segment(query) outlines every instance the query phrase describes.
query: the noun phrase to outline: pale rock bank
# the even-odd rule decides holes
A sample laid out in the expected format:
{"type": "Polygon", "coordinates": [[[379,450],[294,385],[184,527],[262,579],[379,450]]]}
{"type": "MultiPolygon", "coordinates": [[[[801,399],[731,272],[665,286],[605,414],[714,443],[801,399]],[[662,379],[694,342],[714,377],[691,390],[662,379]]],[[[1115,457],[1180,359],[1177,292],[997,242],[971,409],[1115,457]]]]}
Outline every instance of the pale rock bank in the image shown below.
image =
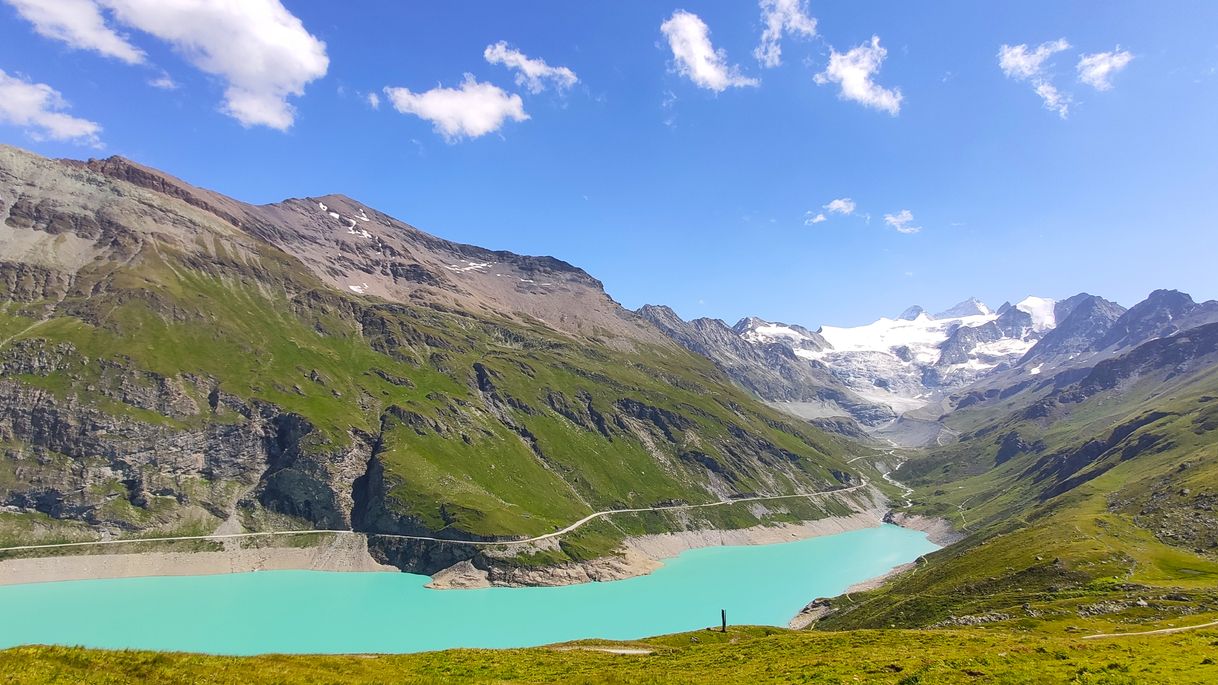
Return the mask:
{"type": "Polygon", "coordinates": [[[928,539],[939,546],[947,546],[955,543],[967,537],[966,533],[959,531],[947,520],[942,518],[928,517],[892,511],[883,516],[884,522],[891,523],[902,527],[927,533],[928,539]]]}
{"type": "Polygon", "coordinates": [[[343,534],[316,546],[304,547],[272,547],[229,549],[224,551],[127,553],[123,554],[89,554],[0,560],[0,585],[106,578],[209,575],[274,570],[360,571],[398,572],[398,568],[378,563],[368,552],[366,539],[363,535],[343,534]]]}
{"type": "Polygon", "coordinates": [[[885,514],[882,499],[863,500],[862,510],[848,516],[829,517],[817,520],[729,530],[701,529],[629,537],[615,555],[582,562],[535,568],[493,565],[488,569],[479,568],[469,561],[462,561],[433,575],[428,587],[439,589],[461,589],[500,586],[558,586],[589,582],[605,582],[649,574],[662,566],[661,559],[674,557],[687,550],[706,547],[774,544],[880,526],[885,514]]]}

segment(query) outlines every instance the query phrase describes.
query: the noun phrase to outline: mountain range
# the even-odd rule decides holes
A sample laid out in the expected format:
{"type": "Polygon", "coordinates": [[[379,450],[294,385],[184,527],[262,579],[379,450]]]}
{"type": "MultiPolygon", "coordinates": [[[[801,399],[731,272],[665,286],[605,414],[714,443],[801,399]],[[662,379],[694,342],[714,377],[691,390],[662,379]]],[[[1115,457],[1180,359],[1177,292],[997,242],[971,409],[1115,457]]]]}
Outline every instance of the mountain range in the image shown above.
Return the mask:
{"type": "Polygon", "coordinates": [[[748,317],[731,326],[717,319],[684,320],[665,305],[625,310],[592,275],[559,259],[493,251],[443,240],[345,196],[329,195],[251,206],[125,159],[55,160],[0,146],[0,546],[250,532],[335,530],[361,532],[375,560],[429,575],[466,563],[500,579],[535,569],[574,568],[623,556],[624,542],[647,534],[753,528],[857,516],[931,530],[945,546],[879,588],[812,602],[805,615],[818,628],[938,627],[1115,625],[1199,614],[1218,604],[1218,454],[1218,303],[1159,289],[1127,309],[1100,296],[1030,297],[992,309],[973,297],[934,315],[918,305],[863,326],[815,328],[748,317]],[[457,542],[519,540],[549,538],[522,551],[501,553],[457,542]],[[626,509],[610,520],[596,513],[626,509]]]}
{"type": "Polygon", "coordinates": [[[707,357],[737,382],[774,406],[827,427],[841,425],[833,419],[848,418],[873,431],[882,431],[903,415],[933,419],[949,409],[957,394],[1009,386],[1057,369],[1087,366],[1152,339],[1218,320],[1218,302],[1195,303],[1189,295],[1160,289],[1130,309],[1084,292],[1061,300],[1032,296],[994,310],[973,297],[933,316],[920,306],[912,306],[894,318],[882,318],[868,325],[847,328],[824,326],[814,329],[747,316],[732,327],[716,319],[682,320],[668,307],[647,305],[637,312],[685,348],[707,357]]]}

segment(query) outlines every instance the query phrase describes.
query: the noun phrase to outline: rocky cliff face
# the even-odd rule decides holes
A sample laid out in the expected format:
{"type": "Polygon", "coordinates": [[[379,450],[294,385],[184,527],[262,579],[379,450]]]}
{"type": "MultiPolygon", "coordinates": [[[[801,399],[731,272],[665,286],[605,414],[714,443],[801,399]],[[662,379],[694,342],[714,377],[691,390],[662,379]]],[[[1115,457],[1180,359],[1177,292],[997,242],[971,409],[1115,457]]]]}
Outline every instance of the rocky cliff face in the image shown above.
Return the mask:
{"type": "MultiPolygon", "coordinates": [[[[709,364],[611,300],[592,276],[558,259],[494,252],[438,239],[347,198],[332,196],[252,207],[123,159],[61,163],[0,146],[0,539],[14,543],[54,539],[235,529],[328,528],[473,540],[540,535],[601,509],[824,489],[851,478],[841,441],[762,405],[709,364]]],[[[393,543],[373,537],[372,553],[414,569],[459,559],[442,543],[393,543]]],[[[548,553],[547,564],[606,554],[626,533],[609,527],[548,553]]],[[[744,526],[764,522],[746,510],[714,522],[694,515],[686,524],[744,526]]]]}

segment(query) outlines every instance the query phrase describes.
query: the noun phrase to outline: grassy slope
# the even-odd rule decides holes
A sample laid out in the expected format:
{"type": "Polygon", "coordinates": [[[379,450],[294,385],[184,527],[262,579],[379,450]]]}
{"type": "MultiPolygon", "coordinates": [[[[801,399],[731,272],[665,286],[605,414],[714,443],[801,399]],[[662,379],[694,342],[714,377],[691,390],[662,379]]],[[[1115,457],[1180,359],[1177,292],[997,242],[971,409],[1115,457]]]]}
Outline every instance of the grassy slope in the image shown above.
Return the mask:
{"type": "MultiPolygon", "coordinates": [[[[623,655],[573,649],[463,650],[396,656],[267,656],[244,658],[140,652],[113,652],[51,647],[25,647],[0,652],[0,671],[12,683],[116,683],[139,682],[243,683],[498,683],[740,683],[799,682],[896,684],[978,682],[1010,683],[1055,682],[1120,684],[1153,682],[1206,683],[1218,678],[1218,630],[1206,629],[1179,634],[1084,641],[1076,637],[983,630],[921,631],[858,631],[839,633],[802,633],[773,628],[733,627],[725,634],[710,631],[666,636],[614,646],[655,650],[649,655],[623,655]]],[[[567,647],[612,644],[588,641],[567,647]]]]}
{"type": "Polygon", "coordinates": [[[1129,380],[1078,402],[1058,404],[1045,419],[1020,411],[987,421],[965,416],[976,428],[959,443],[914,459],[899,474],[916,487],[913,511],[948,518],[971,536],[961,543],[928,556],[925,562],[884,588],[840,602],[845,611],[822,622],[825,628],[931,625],[958,616],[1002,615],[1000,624],[1070,626],[1092,611],[1112,614],[1132,624],[1170,618],[1218,604],[1218,558],[1208,500],[1218,491],[1218,401],[1218,368],[1203,365],[1183,374],[1177,368],[1129,380]],[[1004,438],[1013,431],[1029,446],[1000,464],[995,463],[1004,438]]]}
{"type": "MultiPolygon", "coordinates": [[[[324,289],[298,262],[269,247],[248,263],[230,258],[217,237],[215,261],[202,265],[163,247],[144,251],[135,267],[82,272],[80,283],[105,283],[101,293],[68,298],[56,304],[57,317],[40,321],[46,302],[3,305],[0,318],[0,353],[27,340],[47,349],[66,342],[76,348],[70,362],[55,372],[23,375],[17,380],[114,415],[173,431],[243,419],[229,410],[174,418],[124,402],[103,390],[119,382],[97,362],[110,361],[126,382],[148,382],[146,374],[169,378],[203,378],[244,402],[264,402],[305,418],[313,427],[304,449],[329,452],[352,444],[354,431],[372,437],[384,427],[382,460],[390,487],[388,508],[433,530],[449,529],[468,535],[529,535],[550,531],[598,509],[646,506],[669,501],[704,502],[715,500],[706,468],[680,456],[696,450],[722,468],[736,493],[787,493],[836,486],[831,470],[852,472],[844,462],[846,442],[794,422],[733,387],[708,361],[673,347],[646,347],[627,353],[593,340],[574,340],[544,327],[421,307],[373,302],[324,289]],[[554,399],[611,417],[623,398],[669,412],[685,421],[668,441],[646,444],[622,429],[605,436],[592,425],[580,426],[547,406],[554,399]],[[774,469],[756,469],[737,457],[743,444],[731,431],[736,428],[794,456],[774,469]],[[537,451],[483,405],[474,380],[474,364],[486,368],[510,422],[534,436],[537,451]],[[392,406],[416,420],[410,425],[385,414],[392,406]]],[[[152,509],[130,507],[116,490],[111,518],[136,530],[179,531],[185,523],[171,498],[152,509]]],[[[4,515],[0,536],[11,542],[29,539],[31,531],[48,540],[80,538],[79,525],[4,515]]],[[[201,481],[182,485],[219,508],[233,500],[238,487],[201,481]]],[[[745,526],[762,522],[743,506],[696,513],[708,522],[745,526]]],[[[823,516],[815,507],[794,502],[771,519],[823,516]]],[[[586,533],[601,552],[624,532],[616,530],[586,533]]],[[[671,521],[638,517],[633,526],[663,530],[671,521]]],[[[0,488],[20,478],[0,459],[0,488]]],[[[184,384],[199,406],[207,408],[206,392],[184,384]]],[[[22,469],[57,469],[54,462],[22,469]]]]}

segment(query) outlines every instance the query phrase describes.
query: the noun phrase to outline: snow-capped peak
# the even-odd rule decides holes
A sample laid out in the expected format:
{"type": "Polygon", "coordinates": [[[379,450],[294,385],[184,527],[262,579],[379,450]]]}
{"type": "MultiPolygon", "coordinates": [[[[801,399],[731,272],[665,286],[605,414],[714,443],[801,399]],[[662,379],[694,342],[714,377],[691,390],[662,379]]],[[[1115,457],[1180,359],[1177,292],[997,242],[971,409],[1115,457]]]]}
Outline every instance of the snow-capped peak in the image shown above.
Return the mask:
{"type": "Polygon", "coordinates": [[[827,346],[822,337],[801,326],[768,321],[755,317],[747,317],[736,324],[733,329],[743,340],[755,344],[767,344],[777,342],[784,342],[797,349],[801,348],[822,349],[827,346]]]}
{"type": "Polygon", "coordinates": [[[975,297],[971,297],[932,317],[935,319],[946,319],[980,315],[988,315],[994,312],[983,302],[975,297]]]}
{"type": "Polygon", "coordinates": [[[1056,301],[1052,299],[1033,296],[1029,296],[1015,305],[1016,308],[1030,315],[1032,319],[1033,329],[1039,333],[1056,327],[1055,312],[1056,301]]]}

